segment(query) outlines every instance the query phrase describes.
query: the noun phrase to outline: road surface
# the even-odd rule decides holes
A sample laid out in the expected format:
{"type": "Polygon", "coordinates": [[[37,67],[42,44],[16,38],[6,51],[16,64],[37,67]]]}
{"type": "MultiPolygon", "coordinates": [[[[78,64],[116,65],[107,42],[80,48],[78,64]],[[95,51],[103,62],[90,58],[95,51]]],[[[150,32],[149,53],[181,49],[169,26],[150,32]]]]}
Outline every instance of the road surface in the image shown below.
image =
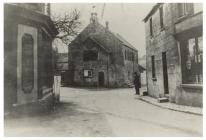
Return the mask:
{"type": "Polygon", "coordinates": [[[107,136],[111,137],[115,136],[122,137],[135,137],[144,136],[148,137],[163,136],[173,136],[171,137],[180,136],[202,136],[202,116],[178,112],[157,107],[139,100],[137,96],[134,93],[134,88],[114,89],[79,88],[75,88],[61,87],[61,103],[55,107],[55,110],[49,113],[38,114],[25,116],[26,115],[21,115],[14,118],[5,119],[5,136],[46,136],[50,137],[55,136],[78,136],[82,137],[89,136],[91,137],[96,136],[107,136]]]}

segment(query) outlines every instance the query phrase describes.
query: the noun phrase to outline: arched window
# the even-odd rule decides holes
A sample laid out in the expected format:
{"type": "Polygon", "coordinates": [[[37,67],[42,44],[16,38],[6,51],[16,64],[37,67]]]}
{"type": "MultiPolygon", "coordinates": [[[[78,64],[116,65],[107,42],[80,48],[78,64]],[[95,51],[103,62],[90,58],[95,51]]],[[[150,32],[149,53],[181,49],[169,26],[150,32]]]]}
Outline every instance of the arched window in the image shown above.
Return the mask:
{"type": "Polygon", "coordinates": [[[32,90],[34,85],[34,63],[33,59],[34,53],[33,49],[34,43],[32,35],[28,34],[24,34],[22,38],[22,89],[24,92],[25,93],[31,93],[32,90]]]}

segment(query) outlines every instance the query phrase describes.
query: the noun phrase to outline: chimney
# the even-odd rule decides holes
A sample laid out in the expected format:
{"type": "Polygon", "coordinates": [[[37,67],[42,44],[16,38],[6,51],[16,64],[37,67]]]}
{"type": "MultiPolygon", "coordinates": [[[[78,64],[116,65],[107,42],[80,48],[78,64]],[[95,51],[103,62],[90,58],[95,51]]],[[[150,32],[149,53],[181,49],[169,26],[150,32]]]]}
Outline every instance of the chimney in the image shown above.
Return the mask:
{"type": "Polygon", "coordinates": [[[109,30],[109,22],[107,21],[105,22],[106,28],[106,30],[109,30]]]}

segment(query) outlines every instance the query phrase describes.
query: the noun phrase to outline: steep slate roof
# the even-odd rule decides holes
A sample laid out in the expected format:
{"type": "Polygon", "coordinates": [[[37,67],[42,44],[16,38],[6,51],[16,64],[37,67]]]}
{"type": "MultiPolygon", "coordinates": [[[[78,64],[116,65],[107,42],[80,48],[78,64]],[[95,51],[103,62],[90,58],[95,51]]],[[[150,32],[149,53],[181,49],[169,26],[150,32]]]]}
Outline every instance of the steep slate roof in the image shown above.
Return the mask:
{"type": "Polygon", "coordinates": [[[88,37],[92,39],[94,41],[100,45],[109,52],[111,52],[111,45],[107,45],[107,44],[104,39],[107,37],[109,38],[106,39],[114,40],[115,37],[119,42],[120,43],[129,48],[135,51],[136,51],[138,50],[134,47],[121,36],[118,34],[116,34],[112,32],[111,31],[106,29],[104,26],[97,22],[96,24],[95,22],[95,25],[91,23],[72,41],[71,44],[75,42],[81,41],[79,42],[81,42],[85,41],[88,37]],[[98,28],[102,31],[103,31],[105,32],[100,32],[100,31],[90,34],[88,34],[89,30],[88,32],[87,30],[92,27],[93,26],[97,26],[94,28],[98,28]],[[108,36],[106,36],[105,31],[107,32],[108,36]],[[110,37],[108,37],[109,35],[110,37]]]}
{"type": "Polygon", "coordinates": [[[127,41],[119,34],[114,34],[124,45],[136,51],[138,50],[135,48],[127,41]]]}
{"type": "Polygon", "coordinates": [[[90,39],[100,46],[102,49],[109,53],[111,52],[111,50],[103,46],[101,42],[99,41],[98,40],[98,39],[91,35],[92,36],[87,37],[90,39]]]}

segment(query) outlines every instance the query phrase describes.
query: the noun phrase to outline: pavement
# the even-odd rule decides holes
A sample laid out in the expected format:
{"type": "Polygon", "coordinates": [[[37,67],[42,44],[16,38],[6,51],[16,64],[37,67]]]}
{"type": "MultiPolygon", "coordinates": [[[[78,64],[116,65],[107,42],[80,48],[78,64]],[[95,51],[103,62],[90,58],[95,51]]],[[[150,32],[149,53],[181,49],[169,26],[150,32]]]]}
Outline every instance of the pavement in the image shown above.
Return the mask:
{"type": "Polygon", "coordinates": [[[201,107],[194,107],[190,106],[180,105],[174,103],[168,102],[161,102],[163,103],[158,102],[158,100],[156,98],[148,96],[147,94],[147,96],[143,96],[143,92],[146,91],[147,91],[147,87],[146,86],[142,86],[141,90],[140,88],[140,93],[139,97],[137,94],[135,97],[135,99],[143,101],[156,106],[163,108],[163,109],[167,109],[175,111],[187,113],[191,114],[200,115],[202,116],[203,115],[203,111],[201,107]]]}
{"type": "Polygon", "coordinates": [[[61,103],[57,105],[53,111],[40,114],[29,115],[18,114],[5,119],[4,124],[4,132],[5,136],[30,136],[57,137],[108,137],[160,137],[164,136],[169,137],[201,137],[203,134],[203,117],[199,115],[188,113],[171,110],[156,106],[145,102],[141,100],[136,100],[137,97],[133,88],[111,89],[83,88],[77,88],[61,87],[61,95],[60,99],[61,103]]]}
{"type": "Polygon", "coordinates": [[[203,111],[202,108],[198,107],[187,106],[175,104],[176,103],[166,102],[160,103],[157,101],[158,100],[154,98],[149,96],[141,96],[141,95],[135,98],[146,102],[159,107],[166,109],[177,111],[186,113],[199,115],[203,115],[203,111]]]}

